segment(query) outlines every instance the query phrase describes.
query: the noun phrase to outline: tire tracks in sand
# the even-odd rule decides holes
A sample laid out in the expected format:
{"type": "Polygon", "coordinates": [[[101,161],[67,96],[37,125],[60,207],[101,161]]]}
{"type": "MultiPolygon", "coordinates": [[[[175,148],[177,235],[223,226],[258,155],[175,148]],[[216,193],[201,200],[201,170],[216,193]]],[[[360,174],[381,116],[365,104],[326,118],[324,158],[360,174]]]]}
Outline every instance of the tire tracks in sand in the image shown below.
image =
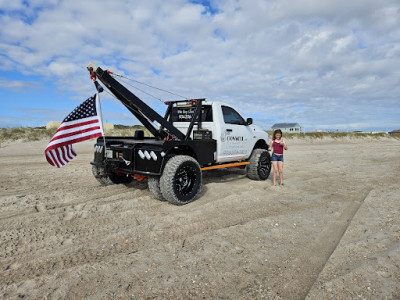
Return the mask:
{"type": "Polygon", "coordinates": [[[320,263],[315,265],[316,272],[309,277],[310,281],[308,285],[308,289],[303,294],[299,296],[303,299],[307,296],[318,277],[325,267],[331,256],[339,244],[343,236],[347,230],[352,220],[361,207],[367,197],[371,193],[372,189],[370,189],[360,200],[349,203],[342,213],[338,219],[331,223],[320,232],[316,239],[316,243],[313,244],[310,248],[311,251],[317,255],[319,255],[313,258],[320,263]]]}

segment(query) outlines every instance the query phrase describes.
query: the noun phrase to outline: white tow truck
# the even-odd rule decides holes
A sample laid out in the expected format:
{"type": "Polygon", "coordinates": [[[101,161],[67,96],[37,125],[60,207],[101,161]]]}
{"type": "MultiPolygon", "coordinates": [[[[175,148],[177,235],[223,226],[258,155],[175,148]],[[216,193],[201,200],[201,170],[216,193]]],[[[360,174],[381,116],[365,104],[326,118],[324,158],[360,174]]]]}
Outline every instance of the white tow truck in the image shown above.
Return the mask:
{"type": "Polygon", "coordinates": [[[251,118],[244,119],[232,106],[217,102],[209,102],[204,99],[180,100],[165,102],[167,108],[164,117],[160,115],[116,80],[109,71],[103,70],[92,63],[87,65],[92,77],[98,78],[151,133],[154,137],[145,137],[143,130],[137,130],[133,137],[116,137],[108,136],[99,138],[95,144],[94,159],[91,163],[94,177],[102,184],[106,185],[131,182],[133,179],[141,181],[147,179],[149,188],[155,198],[178,205],[187,204],[197,198],[202,184],[202,172],[220,168],[245,168],[249,178],[253,180],[266,180],[270,174],[271,166],[270,156],[268,150],[268,134],[259,127],[254,125],[251,118]],[[159,123],[158,127],[154,126],[154,122],[159,123]]]}

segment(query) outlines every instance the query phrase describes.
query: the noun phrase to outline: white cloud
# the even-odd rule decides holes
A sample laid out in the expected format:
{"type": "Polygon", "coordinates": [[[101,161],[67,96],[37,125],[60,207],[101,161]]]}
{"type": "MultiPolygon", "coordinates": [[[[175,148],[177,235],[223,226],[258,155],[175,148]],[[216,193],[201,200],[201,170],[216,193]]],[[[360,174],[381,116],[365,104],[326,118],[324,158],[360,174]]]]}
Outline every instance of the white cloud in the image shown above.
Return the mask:
{"type": "Polygon", "coordinates": [[[376,0],[331,0],[327,1],[309,0],[292,1],[288,0],[267,1],[259,0],[220,0],[212,3],[219,13],[213,14],[206,7],[183,0],[161,1],[43,1],[11,1],[0,0],[0,7],[4,12],[0,17],[0,26],[7,29],[0,32],[0,69],[5,70],[15,69],[24,74],[38,74],[50,81],[55,80],[60,89],[67,89],[85,98],[93,89],[84,66],[91,60],[106,68],[132,76],[139,80],[192,97],[201,97],[228,102],[239,107],[246,114],[258,115],[260,119],[279,121],[296,121],[318,127],[342,124],[368,124],[363,120],[366,114],[370,116],[372,124],[384,115],[391,122],[397,117],[400,104],[400,91],[398,82],[400,66],[400,3],[395,0],[380,1],[376,0]],[[351,110],[343,110],[344,103],[351,110]],[[377,106],[387,107],[376,111],[377,106]],[[396,107],[390,108],[388,103],[396,107]]]}
{"type": "Polygon", "coordinates": [[[0,78],[0,88],[3,89],[21,92],[25,93],[27,90],[38,87],[38,83],[36,82],[28,81],[14,80],[10,80],[2,78],[0,78]]]}

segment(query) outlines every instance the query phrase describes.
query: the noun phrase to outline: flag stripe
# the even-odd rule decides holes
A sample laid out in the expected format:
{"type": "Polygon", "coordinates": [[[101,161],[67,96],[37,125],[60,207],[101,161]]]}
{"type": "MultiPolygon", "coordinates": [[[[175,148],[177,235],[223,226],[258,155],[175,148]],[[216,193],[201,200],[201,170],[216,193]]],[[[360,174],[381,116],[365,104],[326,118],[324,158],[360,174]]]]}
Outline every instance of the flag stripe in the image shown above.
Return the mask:
{"type": "Polygon", "coordinates": [[[63,156],[62,147],[59,147],[54,150],[57,152],[57,157],[61,164],[64,165],[67,163],[64,159],[63,156]]]}
{"type": "Polygon", "coordinates": [[[61,166],[61,165],[56,154],[56,151],[53,149],[50,153],[50,154],[55,162],[56,167],[60,168],[61,166]]]}
{"type": "Polygon", "coordinates": [[[61,138],[50,142],[46,149],[54,149],[55,146],[59,146],[67,144],[75,143],[86,140],[86,139],[90,139],[94,137],[93,134],[97,134],[96,137],[99,136],[103,136],[102,132],[98,129],[95,130],[90,132],[86,132],[82,134],[77,134],[72,137],[61,138]]]}
{"type": "Polygon", "coordinates": [[[93,124],[87,125],[73,129],[70,129],[56,133],[53,137],[51,141],[58,139],[61,137],[68,136],[67,134],[72,134],[69,136],[72,136],[74,134],[78,134],[81,132],[82,132],[87,129],[101,129],[99,123],[95,124],[93,124]]]}
{"type": "Polygon", "coordinates": [[[72,145],[67,145],[69,146],[65,147],[66,154],[70,162],[74,157],[76,156],[71,155],[71,151],[70,151],[72,147],[72,145]]]}
{"type": "Polygon", "coordinates": [[[67,156],[66,149],[68,146],[65,146],[60,148],[62,152],[62,157],[64,161],[69,162],[70,160],[71,159],[67,156]]]}
{"type": "Polygon", "coordinates": [[[54,163],[52,156],[51,158],[50,152],[46,152],[46,158],[49,163],[54,166],[55,166],[55,161],[54,163]]]}
{"type": "Polygon", "coordinates": [[[70,149],[71,151],[71,147],[70,145],[66,147],[65,148],[66,155],[69,160],[69,161],[73,159],[74,158],[71,154],[70,149]]]}
{"type": "Polygon", "coordinates": [[[63,154],[65,158],[64,160],[67,160],[69,162],[71,159],[68,154],[68,147],[70,146],[64,146],[62,148],[63,150],[63,154]]]}
{"type": "MultiPolygon", "coordinates": [[[[64,138],[73,136],[79,134],[77,135],[84,133],[99,129],[100,131],[100,125],[99,127],[96,123],[97,126],[85,128],[79,128],[79,130],[78,131],[74,131],[63,134],[58,135],[54,136],[51,142],[56,140],[64,138]]],[[[86,127],[85,125],[84,127],[86,127]]]]}
{"type": "Polygon", "coordinates": [[[54,152],[58,161],[60,165],[60,167],[66,164],[67,163],[63,160],[62,155],[62,153],[60,149],[61,148],[56,148],[58,149],[54,149],[54,152]]]}
{"type": "Polygon", "coordinates": [[[54,166],[59,167],[56,160],[55,159],[52,152],[50,152],[52,151],[48,152],[48,154],[53,163],[54,166]]]}
{"type": "Polygon", "coordinates": [[[100,132],[96,133],[93,134],[89,135],[88,135],[71,140],[68,140],[54,144],[48,147],[47,150],[51,150],[56,148],[59,147],[70,144],[71,143],[76,143],[90,139],[104,135],[100,132]]]}
{"type": "Polygon", "coordinates": [[[85,121],[87,122],[82,122],[71,124],[69,123],[71,122],[63,123],[62,123],[56,133],[60,132],[61,131],[70,129],[86,125],[89,125],[95,123],[99,123],[99,122],[98,118],[93,118],[92,116],[91,120],[85,121]],[[67,124],[69,125],[66,125],[67,124]]]}
{"type": "Polygon", "coordinates": [[[98,121],[92,124],[89,124],[81,126],[68,129],[59,131],[54,135],[52,140],[59,136],[69,133],[78,132],[81,130],[87,129],[89,128],[93,128],[97,126],[98,128],[100,125],[100,123],[98,121]]]}

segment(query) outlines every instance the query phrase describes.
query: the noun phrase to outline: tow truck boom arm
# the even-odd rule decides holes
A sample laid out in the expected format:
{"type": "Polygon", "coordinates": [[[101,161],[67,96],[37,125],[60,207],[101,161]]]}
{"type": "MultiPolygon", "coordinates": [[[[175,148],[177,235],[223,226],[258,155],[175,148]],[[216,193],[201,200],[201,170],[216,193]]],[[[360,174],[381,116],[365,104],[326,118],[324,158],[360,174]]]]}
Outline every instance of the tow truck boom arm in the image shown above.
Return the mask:
{"type": "Polygon", "coordinates": [[[124,105],[154,136],[162,139],[167,137],[170,133],[180,140],[184,140],[185,136],[181,131],[174,126],[145,103],[134,94],[127,89],[111,76],[108,72],[103,70],[92,62],[90,62],[86,68],[93,74],[114,94],[117,99],[121,101],[124,105]],[[162,126],[159,130],[150,122],[157,121],[162,126]]]}

